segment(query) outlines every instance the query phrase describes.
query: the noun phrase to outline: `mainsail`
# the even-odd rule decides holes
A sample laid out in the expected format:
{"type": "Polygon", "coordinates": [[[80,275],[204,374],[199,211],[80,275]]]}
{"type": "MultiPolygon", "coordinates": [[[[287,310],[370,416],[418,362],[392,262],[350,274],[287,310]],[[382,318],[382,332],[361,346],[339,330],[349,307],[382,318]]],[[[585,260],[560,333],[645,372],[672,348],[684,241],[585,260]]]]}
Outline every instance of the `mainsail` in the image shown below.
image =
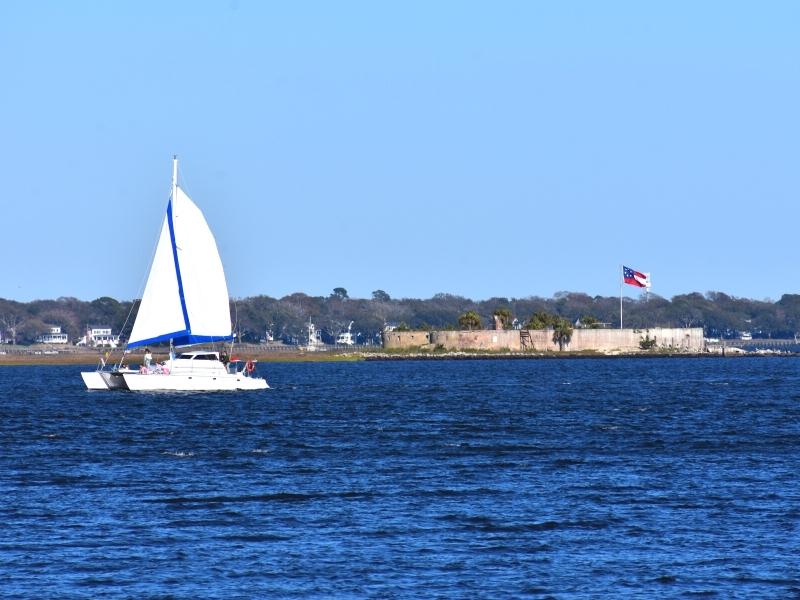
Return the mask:
{"type": "Polygon", "coordinates": [[[201,211],[177,185],[175,171],[172,193],[140,306],[128,344],[129,348],[170,340],[177,346],[232,339],[229,301],[225,276],[215,240],[201,211]]]}

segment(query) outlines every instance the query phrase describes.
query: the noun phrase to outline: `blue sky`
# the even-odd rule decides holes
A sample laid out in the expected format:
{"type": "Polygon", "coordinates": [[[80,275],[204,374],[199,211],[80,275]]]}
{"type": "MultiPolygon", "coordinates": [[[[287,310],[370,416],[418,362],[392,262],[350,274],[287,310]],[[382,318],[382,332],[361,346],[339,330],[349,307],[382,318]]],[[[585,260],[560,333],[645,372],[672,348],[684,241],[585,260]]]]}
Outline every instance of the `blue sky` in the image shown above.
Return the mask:
{"type": "Polygon", "coordinates": [[[172,154],[179,154],[184,188],[205,213],[220,246],[231,295],[327,294],[340,285],[359,298],[380,287],[395,297],[428,297],[440,291],[473,297],[549,295],[562,290],[617,295],[620,263],[652,273],[654,292],[664,295],[713,290],[758,299],[800,292],[797,242],[800,174],[800,4],[792,2],[399,2],[0,2],[0,197],[5,255],[0,272],[0,297],[24,300],[64,296],[133,298],[139,296],[169,193],[172,154]]]}

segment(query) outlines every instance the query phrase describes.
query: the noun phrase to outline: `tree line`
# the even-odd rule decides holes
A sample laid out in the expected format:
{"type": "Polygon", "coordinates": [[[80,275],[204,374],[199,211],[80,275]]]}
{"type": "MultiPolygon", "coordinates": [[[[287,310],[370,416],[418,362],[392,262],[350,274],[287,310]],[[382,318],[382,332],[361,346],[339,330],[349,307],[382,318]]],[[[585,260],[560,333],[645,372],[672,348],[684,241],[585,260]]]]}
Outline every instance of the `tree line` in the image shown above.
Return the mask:
{"type": "MultiPolygon", "coordinates": [[[[393,298],[384,290],[375,290],[369,298],[350,298],[345,288],[338,287],[329,296],[312,296],[299,292],[278,298],[263,295],[231,300],[231,314],[235,329],[242,341],[257,342],[270,335],[288,343],[305,342],[306,325],[310,319],[322,333],[323,341],[330,343],[353,321],[353,332],[359,343],[378,342],[385,325],[406,329],[459,329],[492,328],[496,314],[503,327],[564,328],[564,321],[576,326],[619,327],[619,298],[561,291],[550,298],[534,296],[519,298],[495,297],[478,301],[452,294],[440,293],[428,299],[393,298]]],[[[623,298],[624,327],[703,327],[707,337],[734,338],[746,330],[755,338],[788,338],[800,332],[800,294],[785,294],[778,301],[738,298],[719,292],[698,293],[694,292],[669,299],[650,294],[648,299],[623,298]]],[[[82,336],[88,326],[109,327],[125,339],[135,318],[138,303],[103,297],[90,301],[66,298],[20,302],[0,298],[0,333],[6,342],[29,344],[52,326],[60,326],[73,343],[82,336]]]]}

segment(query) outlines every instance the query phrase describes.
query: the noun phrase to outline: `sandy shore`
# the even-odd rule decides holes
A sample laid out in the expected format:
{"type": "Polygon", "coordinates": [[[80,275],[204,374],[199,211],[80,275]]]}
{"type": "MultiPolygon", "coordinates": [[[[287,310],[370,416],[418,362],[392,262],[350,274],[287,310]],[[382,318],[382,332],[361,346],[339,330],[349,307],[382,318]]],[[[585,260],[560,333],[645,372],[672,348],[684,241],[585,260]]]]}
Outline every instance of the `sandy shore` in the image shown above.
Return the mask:
{"type": "MultiPolygon", "coordinates": [[[[72,349],[57,351],[46,349],[31,348],[27,349],[0,350],[0,366],[7,365],[97,365],[105,353],[94,350],[72,349]]],[[[241,351],[234,350],[234,358],[264,362],[323,362],[364,360],[364,353],[341,350],[334,350],[322,352],[305,352],[293,349],[261,351],[249,348],[241,351]]],[[[131,353],[125,355],[125,364],[136,365],[143,363],[143,353],[131,353]]],[[[168,359],[168,352],[153,351],[153,360],[159,362],[168,359]]],[[[119,360],[120,352],[109,354],[107,361],[113,363],[119,360]]]]}
{"type": "MultiPolygon", "coordinates": [[[[234,353],[234,358],[264,362],[344,362],[367,361],[500,359],[565,359],[588,358],[680,358],[723,357],[719,353],[703,353],[699,354],[652,352],[626,353],[560,352],[385,352],[378,348],[371,350],[358,350],[334,349],[316,352],[307,352],[292,348],[267,350],[251,347],[234,353]]],[[[51,350],[27,349],[15,349],[11,351],[0,351],[0,366],[27,365],[79,365],[96,366],[105,354],[95,350],[71,349],[55,353],[51,350]]],[[[143,353],[126,354],[125,364],[138,365],[143,362],[143,353]]],[[[153,351],[153,360],[159,362],[168,358],[168,353],[153,351]]],[[[108,362],[115,363],[121,355],[117,352],[107,358],[108,362]]],[[[746,353],[727,356],[753,357],[765,354],[746,353]]],[[[781,353],[766,356],[800,356],[796,354],[781,353]]]]}

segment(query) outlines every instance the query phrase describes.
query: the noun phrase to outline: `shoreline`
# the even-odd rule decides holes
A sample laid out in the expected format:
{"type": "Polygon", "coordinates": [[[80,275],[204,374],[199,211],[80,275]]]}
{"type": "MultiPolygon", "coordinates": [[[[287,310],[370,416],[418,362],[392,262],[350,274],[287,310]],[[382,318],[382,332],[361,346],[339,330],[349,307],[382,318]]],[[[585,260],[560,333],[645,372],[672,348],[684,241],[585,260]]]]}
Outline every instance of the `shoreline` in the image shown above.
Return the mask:
{"type": "Polygon", "coordinates": [[[800,357],[800,353],[734,353],[723,355],[719,353],[620,353],[611,353],[607,354],[597,353],[565,352],[539,353],[481,353],[453,352],[438,354],[390,355],[379,355],[364,357],[364,361],[380,361],[427,360],[570,360],[615,359],[669,359],[688,358],[692,359],[711,358],[746,358],[769,357],[800,357]]]}
{"type": "MultiPolygon", "coordinates": [[[[242,352],[244,358],[264,363],[332,362],[377,362],[478,360],[564,360],[628,358],[632,359],[717,358],[794,357],[800,357],[800,353],[780,352],[756,353],[728,353],[708,352],[696,353],[662,352],[601,353],[595,352],[495,352],[487,351],[409,352],[363,351],[335,350],[318,352],[288,351],[242,352]]],[[[96,352],[66,352],[55,354],[39,354],[29,351],[16,353],[0,354],[0,366],[71,365],[93,367],[97,366],[103,354],[96,352]]],[[[142,354],[128,354],[125,362],[130,365],[137,365],[143,362],[142,354]]],[[[166,354],[154,352],[154,360],[159,362],[167,358],[166,354]]]]}

